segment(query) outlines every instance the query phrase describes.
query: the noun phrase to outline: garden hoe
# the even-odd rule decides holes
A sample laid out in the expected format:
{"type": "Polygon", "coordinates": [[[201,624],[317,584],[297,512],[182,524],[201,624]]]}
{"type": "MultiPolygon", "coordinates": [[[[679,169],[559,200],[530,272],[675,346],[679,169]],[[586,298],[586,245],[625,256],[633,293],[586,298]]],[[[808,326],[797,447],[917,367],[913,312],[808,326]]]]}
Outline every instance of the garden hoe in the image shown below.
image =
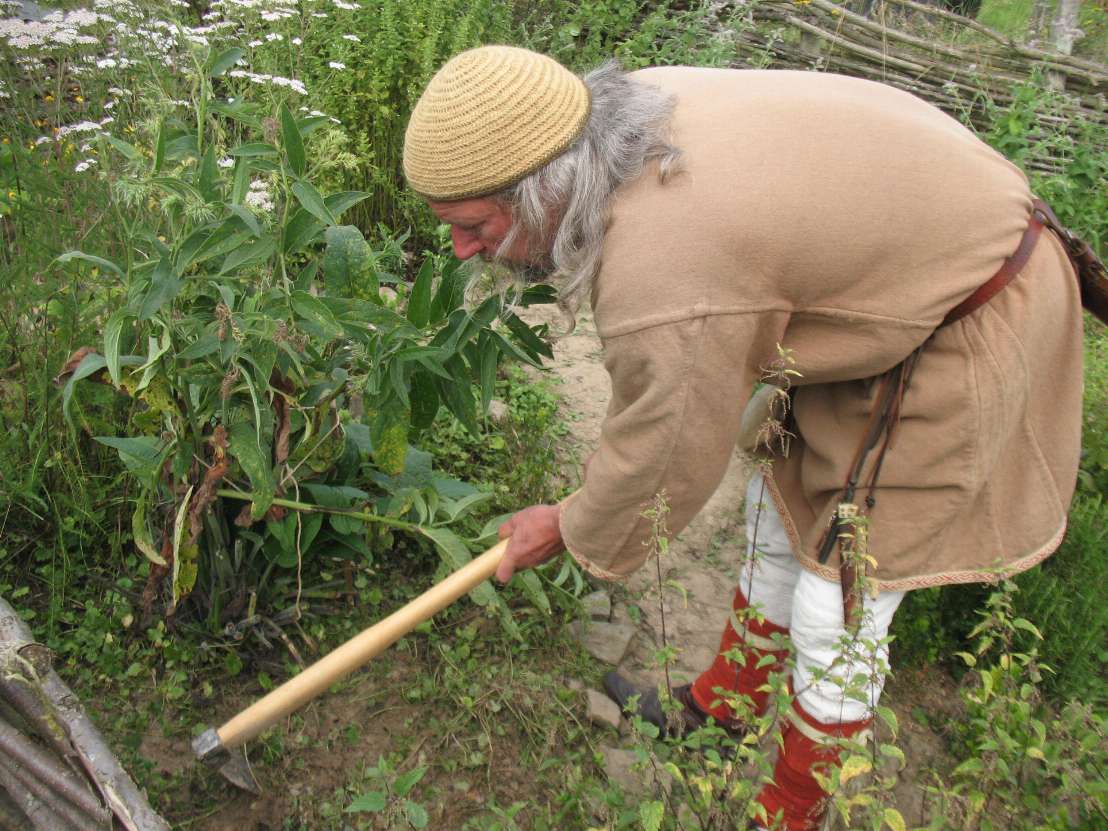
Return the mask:
{"type": "Polygon", "coordinates": [[[493,576],[507,546],[507,539],[498,544],[453,573],[388,617],[358,634],[303,671],[286,682],[216,729],[210,728],[193,740],[192,747],[198,758],[207,763],[220,765],[220,772],[231,784],[257,794],[259,787],[242,752],[232,752],[265,729],[311,700],[379,654],[399,639],[487,579],[493,576]]]}

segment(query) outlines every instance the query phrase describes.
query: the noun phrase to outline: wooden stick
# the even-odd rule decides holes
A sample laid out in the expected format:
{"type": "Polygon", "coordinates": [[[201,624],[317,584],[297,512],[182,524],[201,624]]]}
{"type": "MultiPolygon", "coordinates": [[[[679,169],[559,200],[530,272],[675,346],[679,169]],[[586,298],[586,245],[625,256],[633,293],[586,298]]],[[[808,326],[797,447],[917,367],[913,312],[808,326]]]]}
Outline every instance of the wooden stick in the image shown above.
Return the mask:
{"type": "Polygon", "coordinates": [[[216,731],[222,746],[229,750],[243,744],[274,723],[317,696],[383,651],[417,626],[493,575],[503,556],[508,541],[504,540],[386,618],[357,635],[228,721],[216,731]]]}

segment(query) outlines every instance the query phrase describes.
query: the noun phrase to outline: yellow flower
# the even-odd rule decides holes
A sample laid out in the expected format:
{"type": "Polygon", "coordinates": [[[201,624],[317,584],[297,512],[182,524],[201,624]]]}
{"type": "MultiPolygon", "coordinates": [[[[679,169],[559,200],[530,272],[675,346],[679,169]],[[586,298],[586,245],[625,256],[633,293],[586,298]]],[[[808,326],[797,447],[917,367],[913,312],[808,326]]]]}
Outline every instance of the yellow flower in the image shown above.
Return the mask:
{"type": "Polygon", "coordinates": [[[53,102],[54,98],[51,94],[47,94],[44,99],[47,103],[52,102],[53,102]]]}
{"type": "Polygon", "coordinates": [[[5,136],[1,140],[0,138],[0,143],[5,144],[3,145],[8,145],[10,142],[9,138],[5,136]]]}
{"type": "Polygon", "coordinates": [[[16,192],[14,191],[9,191],[7,195],[9,199],[13,199],[14,200],[17,196],[16,192]]]}
{"type": "Polygon", "coordinates": [[[84,100],[82,96],[78,95],[76,96],[75,97],[75,101],[79,103],[83,102],[84,100]]]}

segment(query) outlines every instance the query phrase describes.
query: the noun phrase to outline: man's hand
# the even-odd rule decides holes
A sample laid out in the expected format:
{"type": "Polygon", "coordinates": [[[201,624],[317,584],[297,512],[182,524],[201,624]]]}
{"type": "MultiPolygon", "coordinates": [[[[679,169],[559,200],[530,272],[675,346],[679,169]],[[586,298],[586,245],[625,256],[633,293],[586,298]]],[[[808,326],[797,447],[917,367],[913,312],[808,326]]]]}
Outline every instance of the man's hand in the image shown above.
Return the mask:
{"type": "Polygon", "coordinates": [[[496,572],[496,578],[502,583],[507,583],[515,571],[540,565],[565,550],[565,545],[560,532],[558,506],[548,505],[537,505],[525,509],[516,514],[498,529],[499,539],[511,538],[509,544],[496,572]]]}

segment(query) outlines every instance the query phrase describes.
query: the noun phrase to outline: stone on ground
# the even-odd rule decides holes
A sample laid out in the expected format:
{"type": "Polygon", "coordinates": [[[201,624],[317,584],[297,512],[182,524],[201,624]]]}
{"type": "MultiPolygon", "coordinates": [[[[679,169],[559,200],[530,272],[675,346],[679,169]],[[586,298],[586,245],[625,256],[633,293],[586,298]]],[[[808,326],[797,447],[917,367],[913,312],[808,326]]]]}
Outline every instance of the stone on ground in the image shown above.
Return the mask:
{"type": "Polygon", "coordinates": [[[582,599],[583,610],[587,617],[595,621],[607,621],[611,620],[612,606],[610,597],[606,592],[598,590],[587,595],[582,599]]]}
{"type": "Polygon", "coordinates": [[[633,625],[596,622],[574,621],[570,626],[571,633],[594,658],[614,666],[618,665],[623,659],[637,630],[633,625]]]}
{"type": "Polygon", "coordinates": [[[621,715],[619,707],[614,701],[599,691],[589,689],[586,694],[587,698],[587,717],[590,722],[599,726],[607,726],[619,730],[621,715]]]}

